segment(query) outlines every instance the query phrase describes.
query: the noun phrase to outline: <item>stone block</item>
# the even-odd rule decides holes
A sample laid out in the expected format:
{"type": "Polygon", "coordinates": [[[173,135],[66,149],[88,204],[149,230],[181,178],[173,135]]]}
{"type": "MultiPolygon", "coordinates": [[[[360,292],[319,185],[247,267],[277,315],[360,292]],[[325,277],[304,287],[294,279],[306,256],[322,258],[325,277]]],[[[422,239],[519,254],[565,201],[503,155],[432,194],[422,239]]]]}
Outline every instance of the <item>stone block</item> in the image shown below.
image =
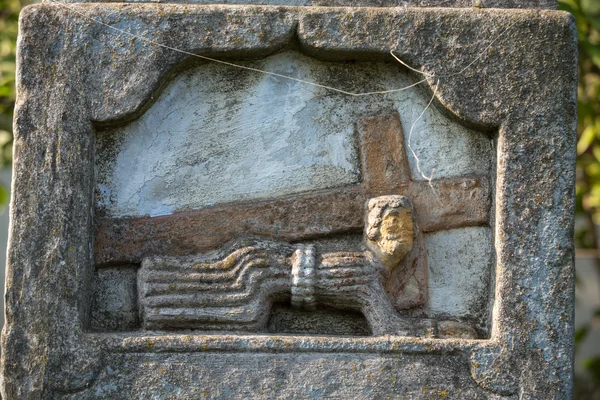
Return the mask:
{"type": "MultiPolygon", "coordinates": [[[[17,80],[19,98],[15,112],[14,172],[1,367],[1,392],[5,399],[258,398],[457,398],[464,399],[569,398],[572,390],[573,313],[573,229],[576,125],[577,39],[573,17],[560,11],[471,8],[354,7],[365,3],[333,7],[250,5],[75,3],[28,6],[21,14],[17,80]],[[414,68],[401,66],[390,52],[414,68]]],[[[553,8],[551,4],[526,2],[526,7],[553,8]]],[[[409,4],[465,6],[456,2],[409,4]]],[[[508,7],[523,5],[498,0],[497,5],[508,7]]]]}

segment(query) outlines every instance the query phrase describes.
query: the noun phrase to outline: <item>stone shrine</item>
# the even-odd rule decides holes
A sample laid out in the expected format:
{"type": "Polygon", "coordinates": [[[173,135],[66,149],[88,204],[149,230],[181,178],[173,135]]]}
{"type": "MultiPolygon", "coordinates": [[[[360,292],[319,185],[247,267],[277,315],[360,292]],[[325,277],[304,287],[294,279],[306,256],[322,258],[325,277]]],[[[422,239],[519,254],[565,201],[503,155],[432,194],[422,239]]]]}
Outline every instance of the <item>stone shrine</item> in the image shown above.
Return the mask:
{"type": "Polygon", "coordinates": [[[6,323],[2,335],[2,396],[6,399],[217,399],[334,398],[485,399],[570,398],[572,389],[574,256],[573,239],[577,36],[573,19],[549,1],[410,1],[399,3],[365,0],[330,2],[271,0],[259,4],[150,3],[50,2],[25,8],[21,15],[18,61],[18,99],[15,114],[14,175],[6,292],[6,323]]]}

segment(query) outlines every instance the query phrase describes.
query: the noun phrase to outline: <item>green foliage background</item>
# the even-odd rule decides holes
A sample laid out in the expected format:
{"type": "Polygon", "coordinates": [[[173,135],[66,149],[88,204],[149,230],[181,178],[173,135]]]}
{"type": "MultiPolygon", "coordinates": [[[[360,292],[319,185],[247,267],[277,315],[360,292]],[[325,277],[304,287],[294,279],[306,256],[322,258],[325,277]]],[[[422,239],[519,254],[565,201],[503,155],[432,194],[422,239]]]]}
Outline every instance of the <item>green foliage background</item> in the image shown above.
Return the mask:
{"type": "MultiPolygon", "coordinates": [[[[578,128],[576,200],[578,219],[584,222],[576,232],[576,245],[581,248],[598,249],[597,227],[600,223],[600,0],[559,0],[560,9],[571,12],[576,17],[579,34],[579,86],[578,90],[579,118],[578,128]]],[[[15,60],[18,25],[18,12],[31,0],[0,0],[0,166],[9,166],[12,160],[12,117],[15,100],[15,60]]],[[[576,388],[575,399],[600,399],[600,357],[595,357],[585,361],[586,374],[576,378],[576,388]]],[[[576,333],[576,343],[580,343],[587,335],[593,322],[576,333]]],[[[6,188],[0,186],[0,204],[6,204],[8,200],[6,188]]],[[[600,275],[600,260],[597,266],[600,275]]],[[[600,309],[597,315],[600,320],[600,309]]]]}
{"type": "MultiPolygon", "coordinates": [[[[582,222],[576,231],[575,238],[577,247],[595,249],[598,258],[600,215],[600,0],[559,0],[559,7],[574,14],[577,22],[579,46],[578,127],[576,192],[576,209],[578,221],[582,222]]],[[[600,399],[600,356],[584,359],[584,374],[576,375],[575,399],[600,399]]],[[[586,337],[594,325],[600,325],[600,310],[596,310],[596,318],[576,331],[576,348],[586,337]]],[[[600,277],[600,260],[596,259],[596,269],[600,277]]]]}
{"type": "MultiPolygon", "coordinates": [[[[18,28],[18,14],[20,10],[25,4],[19,0],[0,0],[0,167],[10,166],[12,159],[12,119],[15,100],[15,67],[16,43],[18,28]]],[[[8,189],[0,184],[0,205],[5,205],[8,201],[8,189]]]]}
{"type": "Polygon", "coordinates": [[[18,14],[23,5],[21,1],[17,0],[0,0],[0,151],[0,165],[10,165],[11,160],[12,122],[12,116],[15,100],[15,63],[16,43],[18,27],[18,14]]]}

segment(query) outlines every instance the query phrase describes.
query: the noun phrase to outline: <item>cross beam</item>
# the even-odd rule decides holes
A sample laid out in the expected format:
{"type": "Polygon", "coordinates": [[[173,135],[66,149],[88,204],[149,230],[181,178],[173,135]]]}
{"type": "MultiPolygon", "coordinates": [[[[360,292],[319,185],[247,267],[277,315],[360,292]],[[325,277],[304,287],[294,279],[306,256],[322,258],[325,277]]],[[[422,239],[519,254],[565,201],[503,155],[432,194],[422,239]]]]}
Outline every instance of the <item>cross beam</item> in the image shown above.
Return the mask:
{"type": "Polygon", "coordinates": [[[413,201],[418,227],[425,232],[490,224],[491,188],[487,177],[440,179],[429,182],[412,180],[398,112],[392,112],[384,115],[359,119],[356,125],[360,142],[362,184],[263,201],[220,205],[187,212],[181,212],[166,216],[151,217],[100,218],[96,221],[95,264],[114,263],[139,263],[143,257],[154,255],[185,255],[210,251],[233,239],[242,236],[257,236],[286,241],[294,241],[318,238],[333,234],[362,232],[364,224],[364,205],[368,198],[390,194],[403,194],[413,201]]]}

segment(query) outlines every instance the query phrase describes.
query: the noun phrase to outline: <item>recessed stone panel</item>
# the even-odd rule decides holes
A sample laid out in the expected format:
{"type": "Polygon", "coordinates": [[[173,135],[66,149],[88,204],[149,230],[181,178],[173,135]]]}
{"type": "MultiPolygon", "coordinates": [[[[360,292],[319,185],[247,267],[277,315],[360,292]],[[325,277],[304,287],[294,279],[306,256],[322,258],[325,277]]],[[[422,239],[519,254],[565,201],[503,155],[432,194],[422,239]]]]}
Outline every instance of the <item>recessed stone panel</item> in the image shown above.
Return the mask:
{"type": "MultiPolygon", "coordinates": [[[[404,129],[412,175],[414,180],[488,174],[492,169],[494,157],[493,142],[484,135],[467,129],[444,116],[432,106],[418,119],[428,102],[427,95],[417,88],[389,94],[353,97],[303,83],[213,63],[195,67],[176,77],[152,105],[140,118],[120,128],[99,132],[97,143],[97,164],[96,205],[101,212],[111,216],[167,215],[179,210],[192,210],[223,203],[276,198],[287,195],[357,184],[361,181],[358,141],[354,124],[358,118],[393,110],[398,110],[404,129]]],[[[285,52],[260,61],[242,65],[325,85],[335,86],[354,93],[395,89],[414,84],[414,78],[407,76],[398,63],[338,63],[317,61],[295,52],[285,52]]]]}
{"type": "Polygon", "coordinates": [[[428,307],[430,315],[474,320],[485,327],[490,312],[489,308],[492,277],[494,265],[493,237],[491,228],[485,227],[471,227],[428,234],[426,238],[429,275],[429,294],[428,307]]]}
{"type": "Polygon", "coordinates": [[[132,331],[140,328],[138,303],[137,302],[137,271],[138,267],[134,265],[125,265],[121,266],[116,266],[97,268],[94,274],[90,318],[90,325],[92,330],[103,331],[132,331]]]}

